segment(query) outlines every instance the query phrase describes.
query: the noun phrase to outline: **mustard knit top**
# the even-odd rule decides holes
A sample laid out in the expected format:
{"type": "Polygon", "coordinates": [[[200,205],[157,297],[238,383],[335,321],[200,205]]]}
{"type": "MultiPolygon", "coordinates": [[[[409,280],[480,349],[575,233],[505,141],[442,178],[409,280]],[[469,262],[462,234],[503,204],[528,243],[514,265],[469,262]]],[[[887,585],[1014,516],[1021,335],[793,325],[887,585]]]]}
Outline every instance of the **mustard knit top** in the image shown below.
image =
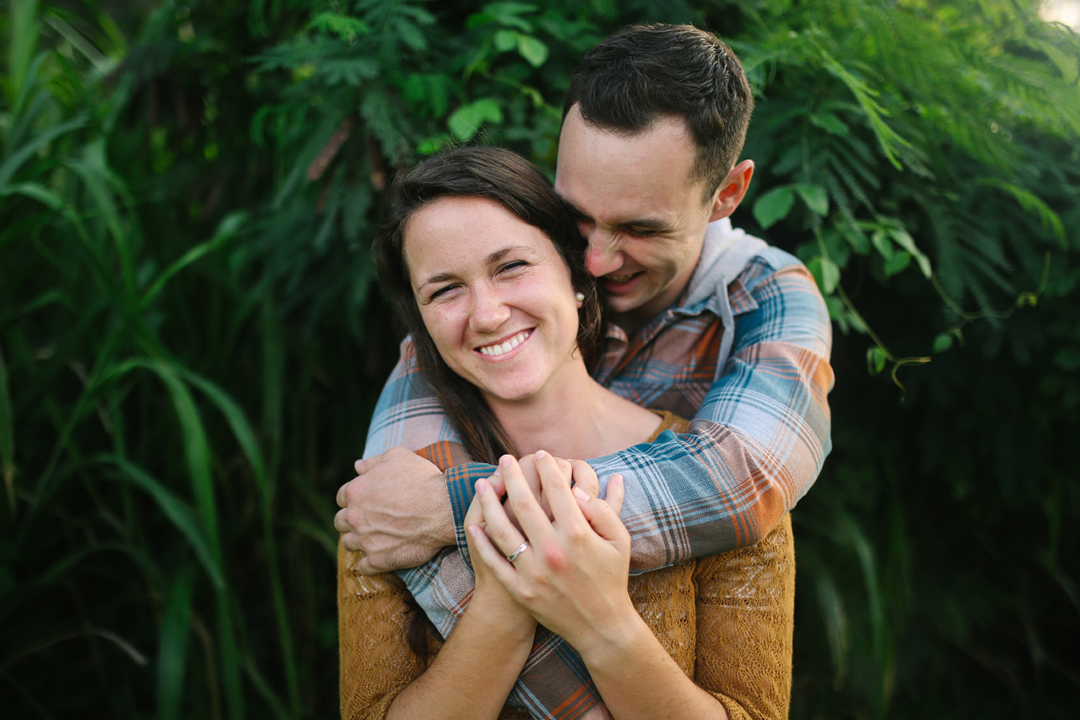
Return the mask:
{"type": "MultiPolygon", "coordinates": [[[[775,529],[757,545],[685,562],[629,578],[629,592],[637,611],[684,672],[723,705],[732,720],[779,720],[787,718],[790,699],[795,567],[790,515],[785,515],[775,529]]],[[[342,720],[383,720],[396,696],[426,669],[405,640],[410,618],[405,601],[409,594],[401,580],[391,572],[366,578],[354,566],[363,555],[345,550],[338,544],[338,591],[340,659],[340,697],[342,720]]],[[[650,441],[666,429],[685,433],[688,422],[666,413],[650,441]]],[[[499,720],[529,719],[525,709],[505,706],[499,720]]]]}

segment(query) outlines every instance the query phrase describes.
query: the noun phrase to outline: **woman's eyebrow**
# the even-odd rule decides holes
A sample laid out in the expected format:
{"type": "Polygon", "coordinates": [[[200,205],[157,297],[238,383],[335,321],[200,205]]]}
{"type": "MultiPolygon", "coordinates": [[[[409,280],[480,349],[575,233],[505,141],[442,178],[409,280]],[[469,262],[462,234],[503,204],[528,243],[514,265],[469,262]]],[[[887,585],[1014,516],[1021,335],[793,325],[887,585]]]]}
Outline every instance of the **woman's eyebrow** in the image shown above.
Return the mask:
{"type": "Polygon", "coordinates": [[[439,283],[451,280],[457,277],[453,274],[455,273],[445,272],[443,273],[439,273],[430,277],[418,284],[416,291],[418,293],[427,285],[435,283],[439,283]]]}
{"type": "MultiPolygon", "coordinates": [[[[485,265],[489,265],[497,263],[507,255],[516,250],[524,252],[533,252],[535,248],[525,245],[510,245],[496,250],[490,253],[485,259],[485,265]]],[[[456,279],[457,275],[452,272],[443,272],[432,275],[418,284],[416,291],[418,294],[426,285],[444,282],[456,279]]]]}
{"type": "Polygon", "coordinates": [[[486,261],[488,265],[496,263],[503,259],[505,256],[516,250],[527,252],[530,252],[534,249],[529,246],[521,245],[512,245],[494,251],[487,256],[486,261]]]}

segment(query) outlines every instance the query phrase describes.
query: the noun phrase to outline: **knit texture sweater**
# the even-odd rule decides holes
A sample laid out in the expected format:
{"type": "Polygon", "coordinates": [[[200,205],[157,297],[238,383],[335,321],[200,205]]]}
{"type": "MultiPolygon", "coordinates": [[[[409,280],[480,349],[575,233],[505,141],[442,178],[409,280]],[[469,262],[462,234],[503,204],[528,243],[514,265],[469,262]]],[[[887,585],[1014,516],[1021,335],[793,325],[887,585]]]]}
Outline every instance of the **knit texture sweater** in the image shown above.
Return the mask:
{"type": "MultiPolygon", "coordinates": [[[[786,514],[776,528],[756,545],[655,570],[629,579],[628,591],[639,614],[687,676],[722,704],[732,720],[779,720],[787,718],[790,699],[795,568],[790,516],[786,514]]],[[[367,578],[355,568],[362,555],[338,547],[338,591],[340,654],[340,697],[342,720],[383,720],[397,695],[427,668],[423,661],[411,651],[405,635],[410,622],[408,592],[401,580],[391,572],[367,578]]],[[[667,414],[653,437],[668,429],[686,433],[687,421],[667,414]]],[[[525,719],[531,716],[524,708],[506,706],[499,720],[525,719]]],[[[433,639],[431,658],[442,644],[433,639]]],[[[567,687],[568,697],[578,690],[567,687]]]]}

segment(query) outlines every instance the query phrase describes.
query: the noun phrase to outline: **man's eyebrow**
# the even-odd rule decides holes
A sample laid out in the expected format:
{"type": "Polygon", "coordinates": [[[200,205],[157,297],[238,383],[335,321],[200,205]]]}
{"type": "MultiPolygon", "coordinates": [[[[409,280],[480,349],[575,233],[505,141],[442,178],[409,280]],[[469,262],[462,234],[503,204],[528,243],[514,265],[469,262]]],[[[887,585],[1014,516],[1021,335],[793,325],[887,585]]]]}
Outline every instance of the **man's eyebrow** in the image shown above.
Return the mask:
{"type": "MultiPolygon", "coordinates": [[[[646,218],[633,218],[616,222],[615,227],[625,230],[630,229],[647,230],[661,232],[671,229],[672,224],[662,219],[645,217],[646,218]]],[[[564,206],[569,213],[573,216],[586,219],[595,223],[595,219],[579,209],[573,203],[566,199],[562,199],[564,206]]]]}
{"type": "Polygon", "coordinates": [[[638,219],[632,219],[619,222],[616,226],[622,229],[650,230],[659,232],[668,230],[672,227],[671,223],[665,221],[657,218],[642,218],[638,219]]]}

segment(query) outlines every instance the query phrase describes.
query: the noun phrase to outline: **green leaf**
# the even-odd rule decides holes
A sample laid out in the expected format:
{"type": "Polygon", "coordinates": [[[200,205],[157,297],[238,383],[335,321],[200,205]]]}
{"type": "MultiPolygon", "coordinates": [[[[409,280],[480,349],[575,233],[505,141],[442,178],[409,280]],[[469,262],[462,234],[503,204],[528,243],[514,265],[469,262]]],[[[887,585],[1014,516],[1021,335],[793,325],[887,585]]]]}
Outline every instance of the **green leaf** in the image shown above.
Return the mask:
{"type": "Polygon", "coordinates": [[[547,45],[535,37],[522,35],[519,39],[518,46],[519,53],[534,67],[538,67],[544,64],[548,57],[549,51],[547,45]]]}
{"type": "Polygon", "coordinates": [[[1068,372],[1074,372],[1080,369],[1080,349],[1072,348],[1066,348],[1058,351],[1054,354],[1054,363],[1060,368],[1068,372]]]}
{"type": "Polygon", "coordinates": [[[502,29],[495,32],[493,36],[493,42],[496,49],[500,52],[504,52],[509,51],[517,47],[520,39],[522,37],[521,33],[511,30],[502,29]]]}
{"type": "Polygon", "coordinates": [[[453,138],[448,134],[440,134],[425,139],[420,142],[417,147],[417,153],[421,155],[430,155],[440,151],[449,144],[453,143],[453,138]]]}
{"type": "Polygon", "coordinates": [[[809,116],[810,123],[833,135],[842,136],[848,135],[850,131],[848,126],[831,113],[814,113],[809,116]]]}
{"type": "Polygon", "coordinates": [[[469,18],[470,23],[474,22],[473,17],[477,18],[476,24],[469,27],[474,27],[487,22],[494,22],[507,27],[516,28],[525,33],[532,33],[532,25],[519,15],[533,13],[538,9],[535,5],[511,2],[488,3],[483,9],[482,13],[469,18]]]}
{"type": "Polygon", "coordinates": [[[471,140],[485,122],[501,123],[503,119],[503,112],[494,98],[483,98],[472,103],[461,107],[451,115],[448,121],[450,131],[457,140],[464,142],[471,140]]]}
{"type": "Polygon", "coordinates": [[[869,254],[871,249],[871,243],[864,233],[852,227],[845,223],[841,225],[839,229],[841,234],[855,253],[865,256],[869,254]]]}
{"type": "Polygon", "coordinates": [[[877,345],[868,349],[867,354],[867,363],[870,374],[875,375],[880,374],[885,367],[887,358],[884,351],[877,345]]]}
{"type": "Polygon", "coordinates": [[[886,261],[884,266],[884,270],[886,277],[891,277],[897,275],[909,266],[912,258],[911,254],[905,251],[899,251],[886,261]]]}
{"type": "Polygon", "coordinates": [[[441,118],[446,114],[449,108],[451,94],[455,86],[454,81],[448,76],[444,74],[427,74],[415,73],[408,76],[403,87],[405,98],[417,106],[427,109],[431,116],[441,118]]]}
{"type": "Polygon", "coordinates": [[[790,188],[786,186],[782,186],[769,191],[757,199],[753,208],[753,214],[763,229],[767,229],[787,216],[794,205],[794,196],[790,188]]]}
{"type": "Polygon", "coordinates": [[[370,34],[371,30],[369,26],[361,20],[351,17],[330,12],[324,12],[315,16],[308,25],[308,29],[320,30],[337,35],[343,40],[351,42],[356,40],[358,36],[370,34]]]}
{"type": "Polygon", "coordinates": [[[828,216],[829,205],[829,201],[827,193],[824,187],[815,184],[799,183],[794,186],[795,191],[797,192],[809,209],[816,214],[823,217],[828,216]]]}
{"type": "Polygon", "coordinates": [[[928,280],[931,276],[932,270],[929,258],[916,247],[914,240],[906,230],[899,228],[894,228],[890,234],[893,240],[913,256],[914,256],[918,263],[921,271],[928,280]]]}
{"type": "Polygon", "coordinates": [[[887,262],[892,259],[895,253],[895,249],[890,241],[889,237],[885,230],[879,228],[872,233],[871,238],[871,243],[878,252],[887,262]]]}
{"type": "Polygon", "coordinates": [[[831,295],[835,290],[839,283],[841,273],[839,267],[827,256],[822,256],[821,260],[822,270],[822,290],[824,295],[831,295]]]}
{"type": "Polygon", "coordinates": [[[954,340],[953,334],[949,332],[945,332],[937,335],[934,340],[933,345],[933,353],[942,353],[947,351],[952,347],[954,340]]]}
{"type": "Polygon", "coordinates": [[[807,269],[810,271],[823,295],[827,297],[831,295],[835,290],[839,282],[840,276],[840,268],[828,257],[821,254],[810,259],[806,264],[807,269]]]}
{"type": "Polygon", "coordinates": [[[1067,249],[1068,243],[1061,217],[1041,199],[1029,191],[1013,183],[995,179],[988,178],[978,181],[982,184],[996,188],[1008,194],[1015,199],[1022,209],[1038,218],[1045,229],[1052,234],[1063,250],[1067,249]]]}

